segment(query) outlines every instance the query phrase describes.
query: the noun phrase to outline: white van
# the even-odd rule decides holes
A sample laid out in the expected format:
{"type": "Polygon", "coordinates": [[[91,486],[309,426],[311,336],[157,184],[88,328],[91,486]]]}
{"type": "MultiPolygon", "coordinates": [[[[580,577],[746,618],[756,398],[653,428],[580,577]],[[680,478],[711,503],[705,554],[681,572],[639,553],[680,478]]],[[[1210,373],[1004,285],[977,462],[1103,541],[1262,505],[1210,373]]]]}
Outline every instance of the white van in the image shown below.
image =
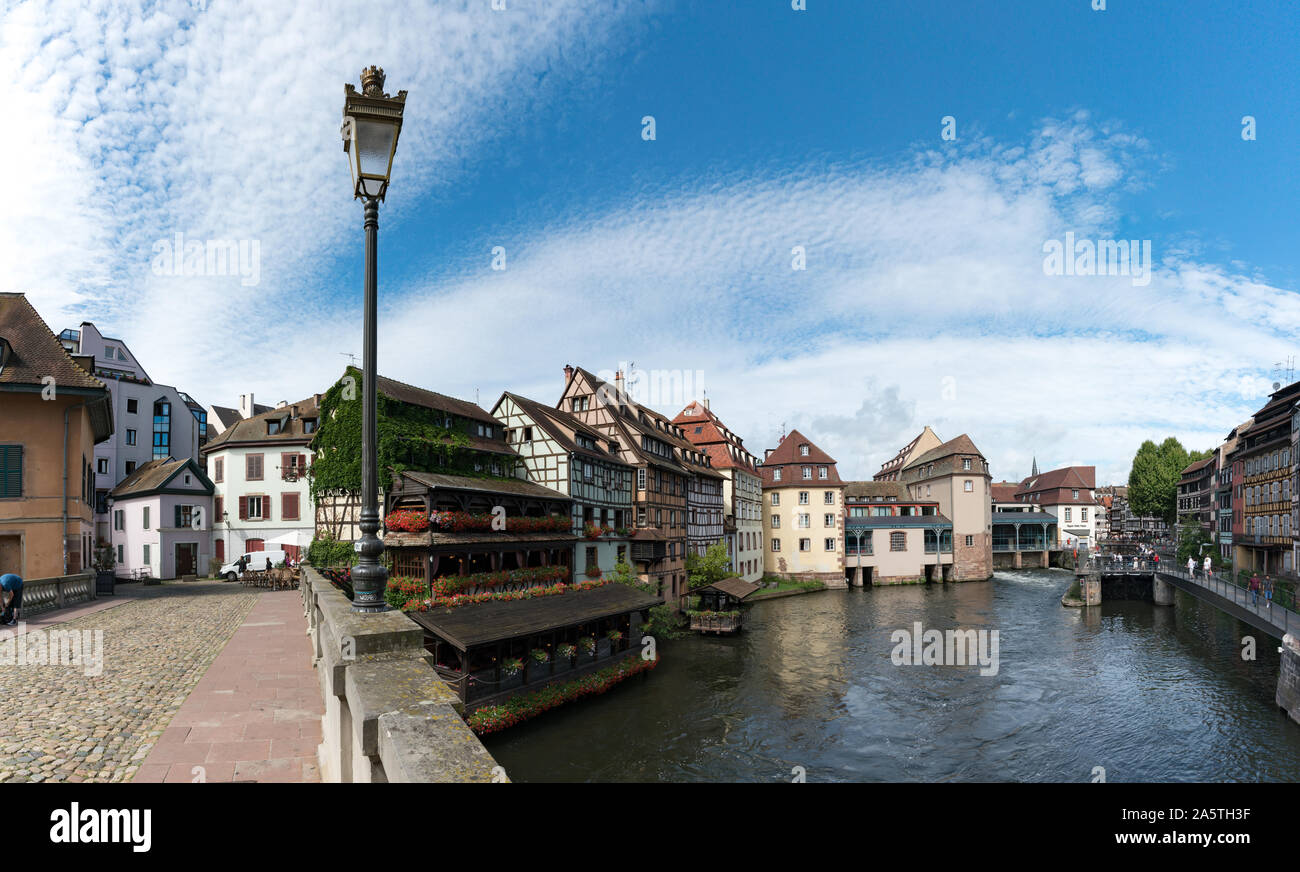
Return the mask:
{"type": "MultiPolygon", "coordinates": [[[[240,556],[247,559],[247,565],[250,570],[261,571],[265,569],[267,560],[271,560],[271,567],[275,568],[286,561],[286,552],[282,550],[250,551],[240,556]]],[[[221,567],[219,574],[229,582],[234,582],[243,577],[238,558],[234,561],[221,567]]]]}

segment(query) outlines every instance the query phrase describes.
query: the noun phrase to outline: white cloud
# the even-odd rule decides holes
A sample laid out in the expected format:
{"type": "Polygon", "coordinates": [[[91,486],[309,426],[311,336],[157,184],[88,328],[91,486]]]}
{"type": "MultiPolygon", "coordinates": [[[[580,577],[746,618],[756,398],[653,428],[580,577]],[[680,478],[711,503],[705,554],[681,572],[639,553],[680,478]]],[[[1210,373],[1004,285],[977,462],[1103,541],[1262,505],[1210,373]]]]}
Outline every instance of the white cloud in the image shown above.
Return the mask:
{"type": "MultiPolygon", "coordinates": [[[[844,477],[867,477],[927,422],[945,439],[967,432],[990,458],[995,478],[1023,476],[1034,453],[1042,466],[1095,462],[1102,481],[1121,481],[1137,443],[1173,433],[1190,447],[1207,448],[1261,404],[1267,383],[1260,373],[1288,353],[1300,320],[1300,298],[1245,270],[1204,261],[1185,235],[1155,253],[1159,270],[1145,288],[1127,278],[1044,276],[1042,245],[1072,230],[1082,239],[1123,235],[1126,198],[1138,197],[1161,164],[1151,145],[1133,132],[1077,114],[1044,121],[1024,144],[980,138],[951,151],[918,150],[887,164],[815,163],[778,170],[725,166],[685,187],[644,188],[590,212],[562,209],[559,220],[497,229],[472,263],[423,263],[428,278],[404,287],[384,283],[380,368],[390,376],[490,404],[504,387],[552,402],[566,361],[600,371],[634,359],[642,369],[704,370],[712,406],[760,457],[784,427],[798,427],[842,461],[844,477]],[[488,250],[506,245],[510,269],[491,272],[488,250]],[[807,248],[807,271],[789,268],[796,245],[807,248]]],[[[340,245],[357,245],[360,208],[339,194],[346,172],[337,134],[343,83],[373,61],[386,65],[389,91],[410,90],[410,119],[402,135],[402,197],[384,207],[384,231],[398,229],[418,198],[470,173],[483,142],[509,136],[528,112],[583,99],[620,36],[637,27],[644,3],[607,3],[596,16],[587,3],[511,0],[509,16],[483,2],[386,4],[359,15],[351,4],[164,3],[140,7],[106,2],[18,5],[7,15],[0,60],[0,111],[25,121],[22,135],[0,139],[0,160],[23,169],[24,191],[0,217],[0,248],[14,289],[27,290],[56,330],[87,317],[125,338],[152,373],[206,402],[226,404],[251,388],[261,401],[294,400],[325,387],[360,346],[359,298],[332,305],[318,297],[340,245]],[[255,238],[262,244],[261,284],[152,275],[152,243],[179,231],[193,238],[255,238]]]]}

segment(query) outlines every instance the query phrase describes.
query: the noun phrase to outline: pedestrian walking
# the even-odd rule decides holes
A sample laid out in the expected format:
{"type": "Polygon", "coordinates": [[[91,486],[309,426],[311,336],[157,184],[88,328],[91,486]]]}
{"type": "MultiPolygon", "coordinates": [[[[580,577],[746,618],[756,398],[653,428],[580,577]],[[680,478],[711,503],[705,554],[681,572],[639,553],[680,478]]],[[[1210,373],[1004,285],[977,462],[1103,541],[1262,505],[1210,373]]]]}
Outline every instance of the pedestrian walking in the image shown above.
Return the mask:
{"type": "Polygon", "coordinates": [[[22,603],[23,579],[15,573],[0,575],[0,603],[3,607],[3,611],[0,615],[0,625],[11,626],[18,624],[17,616],[22,603]]]}
{"type": "Polygon", "coordinates": [[[1203,564],[1203,569],[1205,578],[1208,579],[1211,577],[1212,565],[1211,557],[1207,554],[1204,559],[1203,564]]]}
{"type": "Polygon", "coordinates": [[[1253,606],[1258,604],[1258,597],[1261,585],[1260,579],[1257,574],[1251,576],[1248,584],[1248,588],[1251,593],[1253,606]]]}
{"type": "Polygon", "coordinates": [[[1274,583],[1270,576],[1266,575],[1264,583],[1264,590],[1266,601],[1266,607],[1271,609],[1271,602],[1273,597],[1274,583]]]}
{"type": "Polygon", "coordinates": [[[1195,562],[1193,557],[1189,556],[1187,563],[1187,571],[1189,576],[1194,576],[1195,570],[1195,562]]]}

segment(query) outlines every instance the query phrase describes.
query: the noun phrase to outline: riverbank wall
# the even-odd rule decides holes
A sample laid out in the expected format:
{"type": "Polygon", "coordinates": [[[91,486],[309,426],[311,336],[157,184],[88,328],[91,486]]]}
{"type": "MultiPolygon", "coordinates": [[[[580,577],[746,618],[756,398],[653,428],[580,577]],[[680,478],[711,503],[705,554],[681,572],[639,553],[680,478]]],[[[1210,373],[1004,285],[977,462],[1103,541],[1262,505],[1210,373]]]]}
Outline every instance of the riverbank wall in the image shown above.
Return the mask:
{"type": "Polygon", "coordinates": [[[1284,637],[1283,641],[1276,696],[1277,705],[1286,711],[1293,721],[1300,723],[1300,639],[1289,634],[1284,637]]]}
{"type": "Polygon", "coordinates": [[[367,615],[352,611],[352,603],[327,579],[305,565],[302,574],[301,593],[313,648],[313,659],[325,704],[318,756],[322,781],[349,783],[440,782],[493,781],[497,764],[462,718],[463,705],[425,658],[423,629],[399,610],[367,615]]]}

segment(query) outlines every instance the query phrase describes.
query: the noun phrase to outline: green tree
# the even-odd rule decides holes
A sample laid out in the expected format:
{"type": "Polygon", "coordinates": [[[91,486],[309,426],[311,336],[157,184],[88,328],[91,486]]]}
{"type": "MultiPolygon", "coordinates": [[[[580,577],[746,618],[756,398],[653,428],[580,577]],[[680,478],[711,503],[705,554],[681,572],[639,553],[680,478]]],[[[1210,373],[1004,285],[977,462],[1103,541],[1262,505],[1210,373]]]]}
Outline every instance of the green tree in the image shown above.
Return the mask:
{"type": "Polygon", "coordinates": [[[1172,527],[1175,523],[1177,510],[1177,489],[1182,470],[1191,462],[1189,454],[1176,438],[1170,436],[1158,446],[1151,440],[1145,441],[1138,450],[1133,461],[1128,481],[1128,498],[1131,510],[1138,516],[1150,516],[1162,519],[1172,527]]]}
{"type": "MultiPolygon", "coordinates": [[[[1186,562],[1189,556],[1195,558],[1199,567],[1204,550],[1201,546],[1212,544],[1212,540],[1208,532],[1203,529],[1199,522],[1193,520],[1181,524],[1178,529],[1177,550],[1178,566],[1182,567],[1186,562]]],[[[1213,557],[1218,558],[1217,553],[1213,553],[1213,557]]]]}
{"type": "Polygon", "coordinates": [[[619,560],[609,577],[611,581],[629,586],[651,595],[658,595],[657,585],[641,581],[632,568],[625,560],[619,560]]]}
{"type": "Polygon", "coordinates": [[[689,581],[689,586],[692,590],[709,585],[727,577],[730,572],[730,555],[724,542],[719,541],[708,548],[705,556],[689,552],[686,558],[685,566],[689,581]]]}

